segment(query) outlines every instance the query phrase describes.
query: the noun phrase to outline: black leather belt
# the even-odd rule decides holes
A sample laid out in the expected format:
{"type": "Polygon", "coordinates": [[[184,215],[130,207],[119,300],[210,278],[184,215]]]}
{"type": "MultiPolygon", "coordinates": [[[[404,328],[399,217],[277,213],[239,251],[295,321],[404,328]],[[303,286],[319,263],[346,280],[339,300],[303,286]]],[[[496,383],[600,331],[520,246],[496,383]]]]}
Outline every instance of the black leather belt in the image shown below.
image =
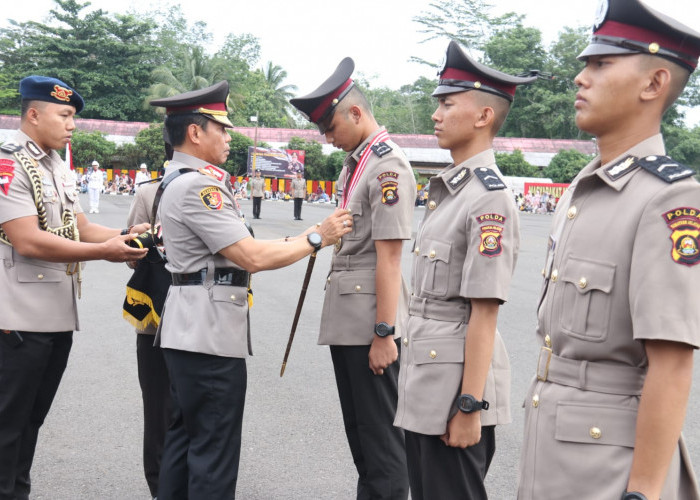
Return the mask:
{"type": "MultiPolygon", "coordinates": [[[[215,285],[221,285],[247,287],[249,280],[249,273],[243,270],[232,268],[218,268],[214,270],[213,281],[215,285]]],[[[172,286],[181,286],[200,285],[204,284],[206,278],[207,268],[195,272],[182,274],[178,273],[172,273],[172,286]]]]}

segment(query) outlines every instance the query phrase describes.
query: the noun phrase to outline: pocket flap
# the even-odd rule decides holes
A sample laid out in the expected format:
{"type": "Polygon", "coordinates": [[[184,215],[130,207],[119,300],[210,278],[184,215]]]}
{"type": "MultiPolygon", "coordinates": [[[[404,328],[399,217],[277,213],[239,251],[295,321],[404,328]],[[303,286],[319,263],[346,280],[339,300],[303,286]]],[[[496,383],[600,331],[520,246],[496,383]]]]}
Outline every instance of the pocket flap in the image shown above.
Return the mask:
{"type": "Polygon", "coordinates": [[[610,293],[613,285],[615,270],[615,265],[598,261],[592,261],[574,257],[569,257],[561,276],[561,280],[573,284],[578,292],[583,294],[595,290],[599,290],[605,293],[610,293]]]}
{"type": "Polygon", "coordinates": [[[243,287],[216,285],[211,288],[212,294],[212,300],[218,302],[229,302],[241,306],[247,306],[247,289],[243,287]]]}
{"type": "Polygon", "coordinates": [[[342,276],[338,279],[339,292],[341,295],[350,294],[375,294],[375,276],[361,276],[360,273],[349,273],[348,275],[342,276]]]}
{"type": "Polygon", "coordinates": [[[60,282],[66,278],[66,264],[57,264],[60,268],[40,266],[41,265],[31,264],[24,262],[16,262],[17,276],[19,282],[31,283],[50,282],[60,282]]]}
{"type": "Polygon", "coordinates": [[[438,260],[449,264],[451,244],[449,243],[433,240],[424,240],[420,249],[420,255],[431,260],[438,260]]]}
{"type": "Polygon", "coordinates": [[[464,363],[464,355],[465,339],[462,337],[452,337],[444,338],[430,338],[416,339],[412,340],[412,346],[411,350],[413,358],[413,364],[418,365],[432,363],[464,363]]]}
{"type": "Polygon", "coordinates": [[[635,441],[637,410],[632,408],[606,405],[589,405],[578,403],[561,402],[557,404],[555,438],[560,441],[595,444],[623,446],[633,448],[635,441]]]}

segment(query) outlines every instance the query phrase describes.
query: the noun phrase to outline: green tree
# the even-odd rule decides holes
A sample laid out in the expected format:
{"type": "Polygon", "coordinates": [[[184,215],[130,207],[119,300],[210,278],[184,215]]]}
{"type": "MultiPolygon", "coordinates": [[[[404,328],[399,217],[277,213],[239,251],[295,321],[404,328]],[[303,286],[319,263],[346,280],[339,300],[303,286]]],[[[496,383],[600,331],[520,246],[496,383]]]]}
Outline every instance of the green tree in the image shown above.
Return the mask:
{"type": "Polygon", "coordinates": [[[670,125],[663,125],[662,128],[664,134],[664,138],[667,150],[667,154],[677,161],[693,168],[700,173],[700,126],[697,126],[691,130],[670,125]]]}
{"type": "Polygon", "coordinates": [[[323,174],[323,180],[336,181],[342,169],[344,161],[347,155],[344,151],[335,151],[326,157],[326,163],[325,168],[323,174]]]}
{"type": "Polygon", "coordinates": [[[92,161],[97,160],[103,168],[108,168],[116,151],[116,147],[114,143],[106,139],[104,134],[100,132],[83,132],[79,130],[75,130],[72,137],[71,144],[73,159],[73,164],[77,167],[85,167],[91,164],[92,161]]]}
{"type": "Polygon", "coordinates": [[[539,177],[539,170],[537,167],[530,164],[524,158],[522,151],[516,149],[511,153],[495,153],[496,163],[503,175],[523,177],[539,177]]]}
{"type": "Polygon", "coordinates": [[[134,169],[142,162],[147,164],[150,169],[157,170],[162,167],[166,159],[163,136],[163,123],[151,123],[149,127],[141,130],[135,137],[135,144],[138,149],[139,153],[138,159],[133,163],[134,169]]]}
{"type": "Polygon", "coordinates": [[[582,168],[592,159],[592,155],[586,155],[576,150],[561,150],[553,157],[548,166],[543,169],[542,173],[544,177],[549,178],[556,183],[570,183],[582,168]]]}
{"type": "Polygon", "coordinates": [[[247,170],[248,148],[254,146],[254,141],[248,137],[237,132],[229,131],[231,137],[229,157],[222,167],[234,176],[246,175],[247,170]]]}
{"type": "MultiPolygon", "coordinates": [[[[413,18],[414,22],[421,25],[419,32],[426,35],[425,41],[436,39],[455,40],[467,47],[479,50],[492,35],[517,24],[521,22],[522,17],[512,12],[507,13],[501,16],[491,16],[493,5],[484,0],[435,0],[429,4],[428,10],[413,18]]],[[[433,66],[434,64],[412,56],[412,60],[433,66]]]]}
{"type": "Polygon", "coordinates": [[[289,105],[288,101],[294,96],[297,89],[297,85],[288,84],[284,84],[284,81],[287,77],[287,72],[281,67],[269,61],[262,71],[266,85],[272,92],[272,103],[274,107],[282,111],[287,121],[287,125],[292,126],[294,122],[289,111],[289,105]]]}

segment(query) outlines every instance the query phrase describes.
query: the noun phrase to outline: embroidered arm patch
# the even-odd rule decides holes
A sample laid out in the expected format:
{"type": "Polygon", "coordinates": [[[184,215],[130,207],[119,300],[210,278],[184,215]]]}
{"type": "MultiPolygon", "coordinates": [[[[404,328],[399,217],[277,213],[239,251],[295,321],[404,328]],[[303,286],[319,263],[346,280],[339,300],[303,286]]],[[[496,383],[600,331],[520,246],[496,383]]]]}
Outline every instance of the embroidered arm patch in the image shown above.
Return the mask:
{"type": "Polygon", "coordinates": [[[671,257],[674,262],[688,266],[693,266],[700,262],[700,250],[699,246],[700,228],[700,209],[688,207],[681,207],[664,213],[662,216],[671,231],[670,238],[672,242],[671,257]]]}
{"type": "Polygon", "coordinates": [[[480,228],[481,230],[481,239],[479,249],[480,254],[490,258],[502,254],[502,233],[504,229],[503,224],[505,223],[506,217],[496,213],[487,213],[475,217],[478,223],[483,224],[480,228]]]}
{"type": "Polygon", "coordinates": [[[382,196],[382,203],[386,205],[394,205],[399,201],[398,186],[398,173],[392,171],[388,171],[380,174],[377,178],[380,183],[380,187],[382,196]]]}
{"type": "Polygon", "coordinates": [[[221,210],[223,206],[223,194],[218,187],[212,187],[214,186],[205,188],[200,191],[199,195],[205,207],[209,210],[221,210]]]}

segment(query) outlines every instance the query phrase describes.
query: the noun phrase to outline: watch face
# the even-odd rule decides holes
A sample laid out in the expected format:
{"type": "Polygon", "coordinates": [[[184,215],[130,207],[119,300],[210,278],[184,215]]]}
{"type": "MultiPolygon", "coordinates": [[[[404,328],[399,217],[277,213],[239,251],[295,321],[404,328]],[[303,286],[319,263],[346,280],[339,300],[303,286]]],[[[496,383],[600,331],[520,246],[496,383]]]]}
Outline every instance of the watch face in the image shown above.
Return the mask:
{"type": "Polygon", "coordinates": [[[469,412],[473,410],[474,408],[474,401],[470,398],[463,397],[460,401],[460,407],[465,411],[469,412]]]}
{"type": "Polygon", "coordinates": [[[315,232],[311,232],[313,233],[308,234],[307,238],[310,244],[311,244],[315,247],[320,247],[322,243],[322,238],[320,234],[315,232]]]}

